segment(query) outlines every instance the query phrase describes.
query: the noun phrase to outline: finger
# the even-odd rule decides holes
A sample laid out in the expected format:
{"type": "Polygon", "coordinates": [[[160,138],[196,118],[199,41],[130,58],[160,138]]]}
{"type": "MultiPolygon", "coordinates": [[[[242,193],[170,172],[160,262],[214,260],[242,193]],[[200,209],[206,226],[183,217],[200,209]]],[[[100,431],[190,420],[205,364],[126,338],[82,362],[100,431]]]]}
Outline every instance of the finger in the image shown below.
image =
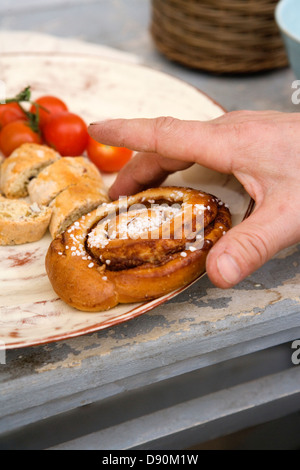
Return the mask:
{"type": "MultiPolygon", "coordinates": [[[[231,229],[223,238],[219,240],[209,253],[207,260],[207,273],[212,282],[217,286],[221,288],[227,288],[232,287],[247,277],[262,266],[278,252],[282,249],[297,242],[287,235],[286,230],[285,216],[277,216],[280,212],[270,205],[266,205],[257,210],[247,219],[240,224],[231,229]]],[[[296,229],[289,227],[289,234],[297,233],[296,229]]]]}
{"type": "Polygon", "coordinates": [[[169,174],[188,168],[191,164],[186,162],[165,158],[157,154],[149,153],[137,153],[129,162],[118,174],[116,179],[109,191],[109,195],[111,199],[116,200],[120,196],[125,196],[137,193],[144,189],[162,184],[169,174]]]}
{"type": "Polygon", "coordinates": [[[235,143],[229,140],[233,137],[233,132],[229,132],[226,120],[218,119],[209,122],[191,121],[183,121],[169,117],[161,117],[154,119],[132,119],[128,120],[118,119],[91,124],[89,128],[90,135],[96,140],[107,145],[126,147],[138,151],[156,153],[164,157],[192,163],[198,163],[215,170],[227,173],[231,173],[232,152],[235,143]]]}
{"type": "Polygon", "coordinates": [[[211,169],[225,173],[233,173],[234,166],[238,165],[239,157],[243,158],[249,144],[257,142],[257,135],[261,122],[264,126],[268,117],[270,122],[285,120],[285,114],[277,111],[241,111],[229,112],[209,121],[185,121],[169,117],[160,117],[153,119],[114,119],[90,124],[88,131],[95,140],[104,144],[129,148],[136,151],[157,153],[165,157],[194,163],[198,163],[211,169]]]}

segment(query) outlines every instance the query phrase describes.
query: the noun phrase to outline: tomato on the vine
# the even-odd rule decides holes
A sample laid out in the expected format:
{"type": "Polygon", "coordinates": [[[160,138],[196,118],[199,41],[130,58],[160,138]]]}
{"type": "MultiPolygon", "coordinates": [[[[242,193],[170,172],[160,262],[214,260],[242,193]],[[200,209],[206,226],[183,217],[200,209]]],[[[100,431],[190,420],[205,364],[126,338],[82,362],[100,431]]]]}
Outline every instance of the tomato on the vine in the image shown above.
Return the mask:
{"type": "Polygon", "coordinates": [[[37,113],[37,107],[38,105],[39,119],[39,123],[41,130],[45,125],[50,119],[54,115],[59,114],[62,112],[68,111],[68,108],[64,101],[63,101],[57,97],[50,95],[45,95],[35,100],[30,109],[30,113],[37,113]]]}
{"type": "Polygon", "coordinates": [[[121,147],[116,147],[105,145],[94,140],[90,135],[89,138],[87,148],[87,154],[89,158],[99,169],[101,171],[108,173],[118,172],[131,158],[133,154],[133,151],[127,148],[121,147]]]}
{"type": "Polygon", "coordinates": [[[28,121],[20,120],[9,122],[1,131],[0,134],[0,149],[6,158],[18,147],[25,143],[34,143],[41,144],[41,139],[40,135],[32,130],[29,125],[28,121]]]}
{"type": "Polygon", "coordinates": [[[19,120],[26,120],[27,118],[25,113],[19,105],[15,102],[10,102],[12,103],[1,104],[0,107],[0,129],[1,129],[5,126],[11,122],[19,120]]]}
{"type": "Polygon", "coordinates": [[[87,125],[80,116],[70,112],[64,112],[52,116],[43,129],[43,135],[46,142],[49,146],[53,148],[63,156],[75,156],[82,155],[86,148],[88,141],[87,125]]]}

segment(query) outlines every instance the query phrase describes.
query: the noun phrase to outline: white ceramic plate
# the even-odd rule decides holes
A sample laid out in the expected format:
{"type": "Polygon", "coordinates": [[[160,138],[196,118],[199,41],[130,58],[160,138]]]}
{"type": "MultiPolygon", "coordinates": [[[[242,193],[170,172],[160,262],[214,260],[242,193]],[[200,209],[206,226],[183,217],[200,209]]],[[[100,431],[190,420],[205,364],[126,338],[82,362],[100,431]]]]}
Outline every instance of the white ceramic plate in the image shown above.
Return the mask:
{"type": "MultiPolygon", "coordinates": [[[[43,94],[53,94],[61,97],[73,112],[80,114],[88,122],[116,117],[153,117],[167,115],[185,119],[208,120],[222,115],[225,111],[211,99],[193,87],[175,78],[139,65],[117,62],[89,55],[79,56],[67,54],[43,54],[3,54],[0,59],[1,80],[5,82],[8,96],[14,95],[26,86],[31,85],[34,99],[43,94]]],[[[16,247],[0,247],[0,348],[5,349],[25,347],[61,340],[106,328],[131,319],[148,311],[180,293],[183,289],[153,301],[141,304],[122,305],[104,313],[82,313],[64,304],[53,291],[46,274],[44,264],[45,255],[51,240],[50,235],[46,235],[40,242],[16,247]]],[[[198,167],[193,168],[169,177],[165,184],[195,187],[214,194],[230,205],[234,225],[240,222],[250,213],[252,206],[251,199],[235,178],[198,167]]],[[[115,176],[105,177],[105,181],[109,186],[115,176]]]]}

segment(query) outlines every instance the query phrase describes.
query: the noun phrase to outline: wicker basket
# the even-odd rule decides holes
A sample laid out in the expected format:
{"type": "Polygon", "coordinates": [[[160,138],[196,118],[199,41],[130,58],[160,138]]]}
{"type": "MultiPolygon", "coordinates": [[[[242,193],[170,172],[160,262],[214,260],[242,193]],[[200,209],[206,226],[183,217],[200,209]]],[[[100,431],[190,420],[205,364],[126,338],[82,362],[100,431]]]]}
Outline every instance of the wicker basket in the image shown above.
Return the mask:
{"type": "Polygon", "coordinates": [[[189,67],[222,74],[249,73],[278,68],[287,66],[288,62],[282,39],[274,18],[274,11],[278,0],[152,0],[152,14],[151,33],[157,47],[166,57],[189,67]]]}

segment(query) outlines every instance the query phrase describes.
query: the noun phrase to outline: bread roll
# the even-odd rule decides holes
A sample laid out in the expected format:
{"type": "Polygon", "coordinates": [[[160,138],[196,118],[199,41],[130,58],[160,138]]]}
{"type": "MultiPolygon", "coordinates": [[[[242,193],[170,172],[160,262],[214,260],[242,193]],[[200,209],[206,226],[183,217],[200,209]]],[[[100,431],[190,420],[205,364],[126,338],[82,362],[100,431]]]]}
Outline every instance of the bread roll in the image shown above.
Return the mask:
{"type": "Polygon", "coordinates": [[[25,198],[28,194],[28,184],[30,180],[38,175],[40,171],[61,158],[59,154],[52,149],[46,146],[37,144],[26,143],[18,148],[7,158],[3,162],[0,169],[0,191],[8,198],[25,198]]]}
{"type": "Polygon", "coordinates": [[[43,237],[48,228],[51,216],[51,209],[47,207],[29,203],[22,199],[7,199],[0,196],[0,245],[18,245],[38,241],[43,237]]]}
{"type": "Polygon", "coordinates": [[[31,201],[44,205],[49,205],[56,196],[61,192],[70,186],[79,183],[82,178],[89,178],[95,182],[90,184],[91,188],[95,184],[103,186],[101,175],[95,165],[86,158],[84,157],[63,157],[40,172],[36,178],[32,179],[28,186],[28,190],[31,201]]]}
{"type": "Polygon", "coordinates": [[[67,229],[67,227],[77,220],[83,215],[92,211],[103,203],[108,202],[108,196],[102,184],[91,184],[90,180],[86,178],[81,178],[80,182],[70,186],[59,194],[54,200],[51,205],[52,211],[52,215],[49,230],[53,239],[67,229]]]}

